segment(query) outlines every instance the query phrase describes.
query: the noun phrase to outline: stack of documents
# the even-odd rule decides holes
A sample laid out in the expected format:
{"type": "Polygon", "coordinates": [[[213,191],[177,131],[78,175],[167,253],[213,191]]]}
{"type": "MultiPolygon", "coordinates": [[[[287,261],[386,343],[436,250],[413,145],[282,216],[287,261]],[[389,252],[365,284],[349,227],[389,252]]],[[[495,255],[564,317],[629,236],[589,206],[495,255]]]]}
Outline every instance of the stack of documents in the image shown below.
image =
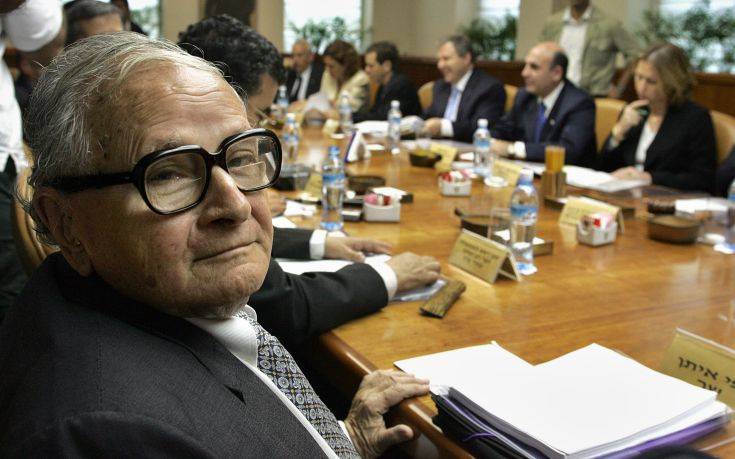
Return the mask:
{"type": "Polygon", "coordinates": [[[566,184],[581,188],[585,188],[608,193],[626,190],[647,185],[648,183],[643,180],[629,180],[617,179],[608,173],[586,168],[575,166],[564,166],[563,170],[566,174],[566,184]]]}
{"type": "Polygon", "coordinates": [[[730,409],[716,399],[716,393],[659,373],[609,349],[593,344],[543,364],[533,366],[494,343],[489,345],[474,347],[395,362],[402,370],[430,379],[444,430],[456,433],[471,450],[482,444],[518,457],[585,458],[605,456],[628,457],[658,446],[685,444],[729,423],[730,409]]]}

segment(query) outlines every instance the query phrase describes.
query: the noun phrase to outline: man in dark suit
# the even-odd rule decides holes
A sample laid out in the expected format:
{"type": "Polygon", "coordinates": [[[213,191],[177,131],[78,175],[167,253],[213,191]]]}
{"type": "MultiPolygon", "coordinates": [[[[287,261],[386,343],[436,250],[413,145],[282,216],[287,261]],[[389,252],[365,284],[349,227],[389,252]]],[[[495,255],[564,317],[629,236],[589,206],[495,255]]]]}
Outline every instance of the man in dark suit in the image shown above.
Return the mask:
{"type": "Polygon", "coordinates": [[[566,149],[565,163],[570,164],[591,167],[595,160],[595,105],[591,97],[585,92],[579,89],[566,79],[568,60],[563,51],[556,43],[545,42],[537,45],[527,54],[522,74],[526,87],[518,91],[511,111],[502,118],[491,131],[494,140],[490,146],[496,154],[532,161],[544,161],[546,145],[560,145],[566,149]]]}
{"type": "Polygon", "coordinates": [[[434,83],[432,104],[424,113],[426,131],[434,137],[447,137],[462,141],[471,141],[473,134],[477,127],[477,121],[483,118],[488,120],[488,124],[491,128],[503,114],[506,98],[505,90],[501,82],[478,69],[474,68],[476,57],[468,37],[457,35],[448,38],[439,48],[437,66],[443,77],[434,83]]]}
{"type": "Polygon", "coordinates": [[[169,44],[128,32],[82,39],[54,61],[36,85],[26,126],[34,163],[30,181],[35,190],[31,205],[36,228],[44,238],[58,245],[61,253],[47,257],[7,316],[0,335],[0,457],[52,456],[259,457],[267,456],[330,457],[379,456],[388,446],[413,437],[409,426],[386,427],[381,414],[403,399],[428,393],[428,382],[394,371],[375,372],[364,379],[342,429],[277,339],[262,328],[246,299],[261,286],[269,263],[272,226],[263,189],[276,181],[281,158],[277,137],[268,131],[250,129],[243,101],[214,66],[169,44]],[[110,92],[120,97],[96,99],[95,105],[80,102],[110,92]]]}
{"type": "MultiPolygon", "coordinates": [[[[378,310],[386,305],[395,293],[411,289],[435,280],[439,272],[439,264],[435,259],[402,252],[383,265],[358,263],[334,273],[311,273],[300,275],[284,273],[276,261],[271,261],[263,288],[252,295],[249,303],[259,314],[260,324],[287,344],[296,346],[305,340],[353,319],[378,310]]],[[[278,50],[266,38],[231,16],[217,15],[192,24],[180,36],[180,46],[192,53],[216,64],[224,63],[223,70],[229,81],[252,96],[247,98],[248,112],[264,110],[273,99],[283,68],[278,50]]],[[[359,262],[365,261],[363,252],[390,253],[390,244],[369,239],[328,235],[324,230],[288,229],[275,228],[272,257],[299,259],[341,258],[359,262]]]]}
{"type": "Polygon", "coordinates": [[[322,64],[314,61],[314,54],[309,43],[303,39],[295,42],[292,48],[292,55],[293,67],[288,70],[286,80],[287,93],[289,97],[289,102],[303,101],[313,94],[319,91],[324,68],[322,64]]]}
{"type": "Polygon", "coordinates": [[[399,101],[402,116],[421,115],[421,109],[417,93],[413,84],[406,75],[398,71],[399,54],[395,45],[389,42],[383,41],[372,44],[365,52],[365,71],[372,82],[378,85],[374,103],[364,111],[356,113],[353,117],[356,122],[367,120],[386,120],[393,100],[399,101]]]}

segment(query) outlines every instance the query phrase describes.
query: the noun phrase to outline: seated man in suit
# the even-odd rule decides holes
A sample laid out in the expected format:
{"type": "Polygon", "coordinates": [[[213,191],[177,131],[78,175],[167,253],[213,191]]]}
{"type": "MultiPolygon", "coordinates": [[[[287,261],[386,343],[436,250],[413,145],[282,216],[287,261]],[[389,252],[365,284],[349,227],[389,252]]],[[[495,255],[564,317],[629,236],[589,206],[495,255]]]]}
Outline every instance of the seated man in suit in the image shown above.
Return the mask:
{"type": "Polygon", "coordinates": [[[545,42],[537,45],[531,49],[525,59],[525,65],[521,74],[526,86],[518,91],[512,108],[491,131],[494,140],[491,145],[492,150],[499,155],[532,161],[544,161],[546,145],[560,145],[566,148],[565,163],[589,167],[593,165],[595,157],[595,106],[591,97],[565,78],[568,61],[563,51],[556,43],[545,42]]]}
{"type": "Polygon", "coordinates": [[[376,457],[388,446],[413,437],[405,424],[387,429],[381,415],[400,400],[429,392],[427,382],[394,370],[371,373],[361,383],[343,430],[278,341],[261,327],[246,300],[263,282],[270,256],[272,227],[263,189],[276,181],[281,162],[280,142],[271,131],[250,128],[242,100],[214,66],[175,47],[128,31],[81,40],[52,62],[33,93],[27,125],[34,163],[30,181],[36,191],[30,204],[37,231],[60,248],[34,274],[0,330],[0,456],[131,457],[376,457]]]}
{"type": "MultiPolygon", "coordinates": [[[[350,320],[376,311],[385,306],[396,292],[407,290],[437,280],[439,273],[439,264],[435,259],[402,252],[384,264],[355,263],[334,273],[308,273],[297,275],[284,273],[276,261],[271,261],[263,288],[251,296],[250,304],[258,313],[261,324],[289,346],[296,346],[308,338],[329,330],[350,320]]],[[[188,27],[180,36],[180,46],[211,62],[224,64],[222,69],[230,82],[252,96],[247,98],[248,111],[259,113],[272,101],[283,73],[283,66],[277,49],[264,37],[234,18],[224,14],[205,19],[188,27]]],[[[339,258],[360,262],[364,261],[363,252],[388,253],[391,247],[386,243],[369,239],[328,235],[324,230],[288,229],[275,228],[272,257],[304,259],[339,258]]]]}
{"type": "Polygon", "coordinates": [[[367,120],[386,120],[391,107],[391,103],[394,99],[400,102],[400,109],[403,116],[420,115],[421,109],[417,93],[413,84],[406,75],[398,71],[399,54],[395,45],[389,42],[383,41],[372,44],[366,51],[364,56],[365,64],[365,72],[373,83],[379,85],[376,93],[374,102],[367,110],[354,114],[353,118],[355,122],[367,120]]]}
{"type": "Polygon", "coordinates": [[[425,123],[424,129],[433,137],[447,137],[462,141],[470,141],[477,127],[477,121],[482,118],[487,119],[491,128],[503,115],[506,98],[505,90],[501,82],[478,69],[474,68],[476,57],[468,37],[456,35],[448,38],[439,48],[437,66],[442,75],[442,79],[435,80],[432,103],[424,113],[425,123]]]}
{"type": "Polygon", "coordinates": [[[309,43],[303,39],[295,42],[292,48],[292,58],[293,64],[292,68],[288,69],[286,79],[286,85],[290,103],[306,100],[310,96],[320,90],[322,77],[324,70],[324,66],[320,63],[314,61],[314,54],[309,43]]]}

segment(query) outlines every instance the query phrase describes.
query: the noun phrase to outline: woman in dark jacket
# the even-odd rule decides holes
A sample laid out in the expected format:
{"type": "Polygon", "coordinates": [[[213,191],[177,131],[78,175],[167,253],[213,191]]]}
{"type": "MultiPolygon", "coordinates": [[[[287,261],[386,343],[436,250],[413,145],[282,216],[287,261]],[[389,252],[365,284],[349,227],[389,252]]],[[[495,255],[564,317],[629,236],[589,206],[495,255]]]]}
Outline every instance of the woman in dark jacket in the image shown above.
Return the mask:
{"type": "Polygon", "coordinates": [[[685,190],[713,192],[716,163],[716,151],[713,125],[708,110],[692,102],[689,97],[694,81],[686,54],[675,45],[666,43],[651,46],[637,62],[634,74],[635,89],[639,99],[625,106],[598,158],[599,169],[611,172],[618,178],[644,180],[650,183],[685,190]]]}

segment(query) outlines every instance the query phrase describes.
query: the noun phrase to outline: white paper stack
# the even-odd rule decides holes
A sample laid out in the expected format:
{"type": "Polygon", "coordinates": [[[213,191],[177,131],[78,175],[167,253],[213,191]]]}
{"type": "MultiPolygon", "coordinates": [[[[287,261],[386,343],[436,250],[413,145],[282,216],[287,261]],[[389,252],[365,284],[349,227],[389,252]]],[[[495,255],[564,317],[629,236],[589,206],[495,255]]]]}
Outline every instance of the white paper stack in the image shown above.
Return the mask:
{"type": "Polygon", "coordinates": [[[564,166],[563,170],[566,174],[566,183],[572,186],[610,193],[631,189],[647,185],[647,182],[642,180],[624,180],[615,178],[609,173],[598,171],[592,169],[575,166],[564,166]]]}
{"type": "Polygon", "coordinates": [[[395,362],[400,369],[432,380],[432,390],[437,394],[448,393],[434,388],[434,382],[451,386],[447,397],[464,410],[513,440],[513,445],[524,444],[529,447],[524,453],[535,450],[549,458],[588,458],[634,450],[640,445],[665,444],[691,437],[699,426],[720,425],[729,420],[730,410],[715,398],[717,394],[652,370],[607,348],[593,344],[543,364],[532,366],[494,344],[395,362]]]}

